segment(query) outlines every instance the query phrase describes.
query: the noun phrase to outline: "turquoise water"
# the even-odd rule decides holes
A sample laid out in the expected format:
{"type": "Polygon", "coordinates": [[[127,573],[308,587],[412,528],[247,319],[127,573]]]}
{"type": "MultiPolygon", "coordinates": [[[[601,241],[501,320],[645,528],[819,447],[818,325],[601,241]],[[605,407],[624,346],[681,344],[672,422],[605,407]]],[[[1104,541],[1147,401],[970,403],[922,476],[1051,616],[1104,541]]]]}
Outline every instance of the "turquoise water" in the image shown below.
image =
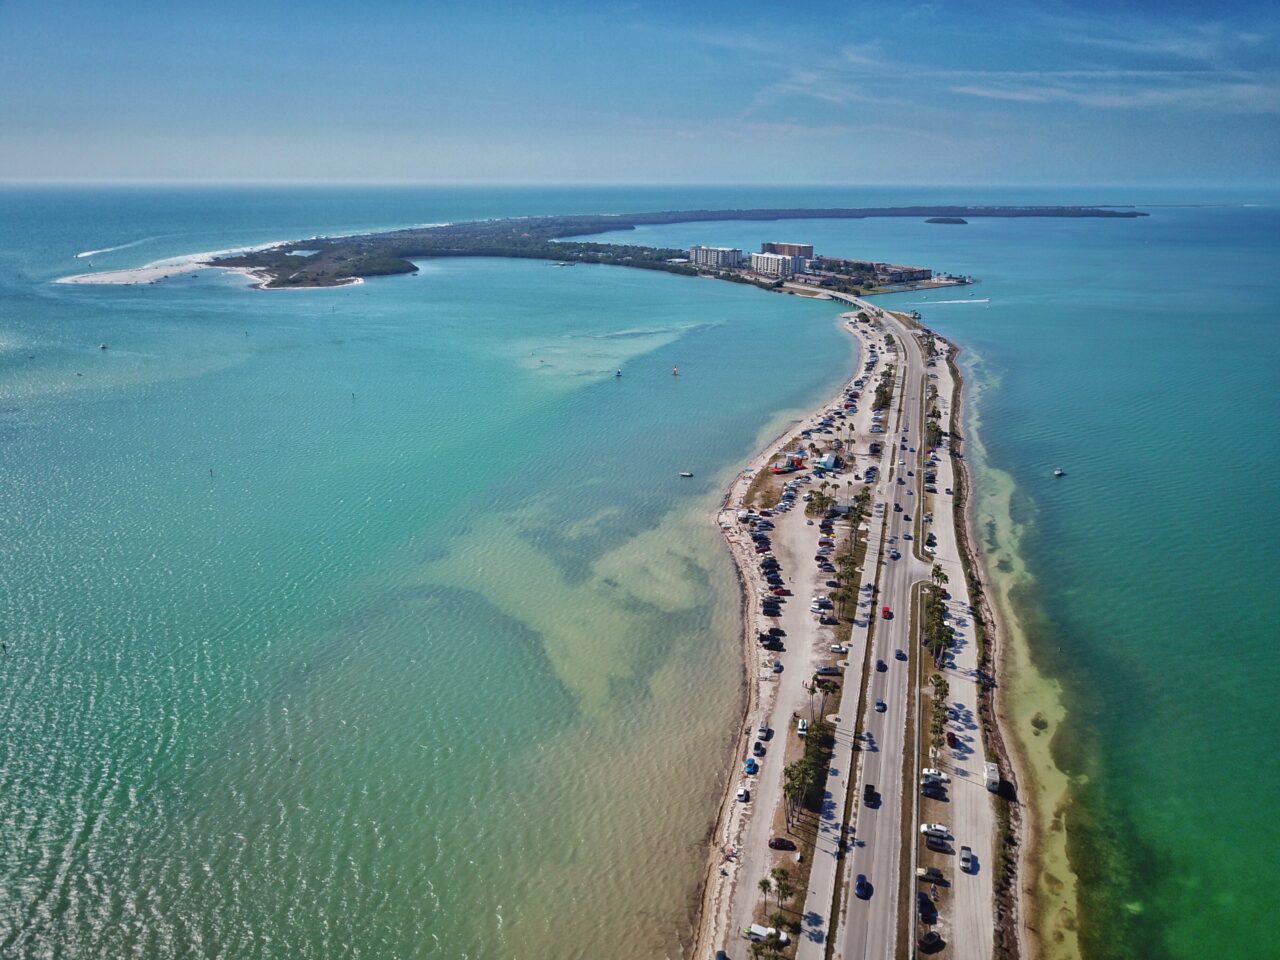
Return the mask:
{"type": "MultiPolygon", "coordinates": [[[[1123,202],[1134,194],[708,189],[512,190],[0,190],[0,598],[7,651],[0,659],[0,953],[21,956],[585,956],[605,942],[612,957],[678,956],[740,705],[735,586],[709,516],[725,481],[787,415],[823,397],[849,366],[832,305],[648,272],[499,261],[433,261],[419,274],[330,291],[261,293],[213,276],[139,288],[52,286],[55,276],[227,246],[461,217],[691,207],[930,202],[1123,202]]],[[[1264,817],[1280,780],[1265,714],[1277,668],[1267,649],[1278,608],[1265,571],[1277,543],[1275,258],[1280,219],[1271,207],[1160,208],[1140,221],[979,221],[958,229],[901,221],[678,225],[627,236],[754,246],[763,239],[811,240],[823,251],[918,263],[980,276],[975,305],[897,296],[966,347],[966,374],[982,381],[982,431],[992,465],[1013,474],[1034,589],[1023,599],[1042,665],[1066,681],[1072,720],[1057,744],[1064,764],[1089,778],[1070,823],[1077,866],[1090,884],[1083,917],[1090,956],[1245,955],[1277,906],[1265,859],[1280,839],[1264,817]]]]}
{"type": "Polygon", "coordinates": [[[981,386],[980,419],[989,462],[1016,482],[1013,521],[1023,527],[1022,554],[1034,581],[1018,598],[1038,664],[1065,683],[1069,720],[1053,747],[1062,766],[1079,779],[1068,823],[1072,861],[1083,885],[1081,942],[1088,957],[1254,956],[1280,906],[1270,875],[1280,843],[1280,828],[1269,814],[1280,786],[1277,737],[1267,718],[1280,672],[1273,655],[1280,603],[1270,575],[1280,541],[1280,375],[1280,271],[1280,208],[1265,207],[1151,208],[1152,217],[1133,221],[974,221],[960,228],[896,221],[686,225],[645,232],[642,238],[751,246],[765,237],[814,243],[820,251],[927,265],[982,278],[976,287],[880,297],[886,306],[919,310],[929,325],[963,345],[966,377],[981,386]]]}

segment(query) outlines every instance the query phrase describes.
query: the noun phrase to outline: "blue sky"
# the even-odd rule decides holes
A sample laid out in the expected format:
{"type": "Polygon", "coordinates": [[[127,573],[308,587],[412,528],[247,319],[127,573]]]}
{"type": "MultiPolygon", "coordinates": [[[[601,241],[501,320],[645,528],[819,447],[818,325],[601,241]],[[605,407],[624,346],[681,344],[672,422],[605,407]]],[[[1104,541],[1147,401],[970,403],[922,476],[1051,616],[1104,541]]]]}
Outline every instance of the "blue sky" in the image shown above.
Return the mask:
{"type": "Polygon", "coordinates": [[[136,0],[94,3],[0,0],[0,179],[90,179],[1011,184],[1204,184],[1276,186],[1280,181],[1280,9],[1275,3],[777,3],[508,3],[358,2],[153,4],[136,0]]]}

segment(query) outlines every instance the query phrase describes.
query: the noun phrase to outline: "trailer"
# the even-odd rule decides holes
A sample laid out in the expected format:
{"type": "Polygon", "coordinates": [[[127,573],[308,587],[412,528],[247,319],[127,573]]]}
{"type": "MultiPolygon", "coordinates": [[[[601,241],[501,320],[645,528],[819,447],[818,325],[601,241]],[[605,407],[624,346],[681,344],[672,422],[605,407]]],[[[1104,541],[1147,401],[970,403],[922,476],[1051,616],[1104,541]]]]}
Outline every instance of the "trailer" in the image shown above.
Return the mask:
{"type": "Polygon", "coordinates": [[[986,788],[991,792],[995,793],[999,791],[1001,779],[999,769],[996,763],[989,762],[984,765],[984,776],[986,788]]]}

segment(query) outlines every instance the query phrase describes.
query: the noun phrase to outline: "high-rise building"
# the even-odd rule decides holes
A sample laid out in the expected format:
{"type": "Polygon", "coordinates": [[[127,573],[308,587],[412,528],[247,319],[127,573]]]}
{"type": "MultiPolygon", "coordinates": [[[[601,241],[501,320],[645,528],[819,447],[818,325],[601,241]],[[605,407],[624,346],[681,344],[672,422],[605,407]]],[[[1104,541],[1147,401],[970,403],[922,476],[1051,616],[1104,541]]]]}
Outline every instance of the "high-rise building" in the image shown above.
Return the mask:
{"type": "Polygon", "coordinates": [[[761,253],[768,253],[794,257],[801,257],[805,259],[812,259],[814,255],[814,247],[810,244],[805,244],[774,242],[766,242],[761,244],[761,253]]]}
{"type": "Polygon", "coordinates": [[[738,248],[694,246],[689,249],[689,258],[692,265],[696,267],[714,269],[736,268],[741,265],[744,257],[743,251],[738,248]]]}
{"type": "Polygon", "coordinates": [[[790,276],[804,270],[806,260],[801,256],[764,252],[751,254],[751,270],[759,275],[778,278],[790,276]]]}

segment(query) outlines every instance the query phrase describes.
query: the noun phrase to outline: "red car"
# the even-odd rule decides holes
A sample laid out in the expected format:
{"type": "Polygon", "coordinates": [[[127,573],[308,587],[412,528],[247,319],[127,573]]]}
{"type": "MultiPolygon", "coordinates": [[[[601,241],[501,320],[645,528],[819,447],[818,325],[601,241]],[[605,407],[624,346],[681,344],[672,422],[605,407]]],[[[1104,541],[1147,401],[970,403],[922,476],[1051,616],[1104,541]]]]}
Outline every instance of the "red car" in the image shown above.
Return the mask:
{"type": "Polygon", "coordinates": [[[959,746],[959,741],[953,731],[946,731],[946,741],[948,746],[954,748],[959,746]]]}
{"type": "Polygon", "coordinates": [[[889,606],[882,606],[882,618],[888,619],[892,618],[892,614],[891,610],[889,606]]]}
{"type": "Polygon", "coordinates": [[[788,588],[784,587],[777,587],[773,589],[773,593],[778,596],[791,596],[792,594],[788,588]]]}

